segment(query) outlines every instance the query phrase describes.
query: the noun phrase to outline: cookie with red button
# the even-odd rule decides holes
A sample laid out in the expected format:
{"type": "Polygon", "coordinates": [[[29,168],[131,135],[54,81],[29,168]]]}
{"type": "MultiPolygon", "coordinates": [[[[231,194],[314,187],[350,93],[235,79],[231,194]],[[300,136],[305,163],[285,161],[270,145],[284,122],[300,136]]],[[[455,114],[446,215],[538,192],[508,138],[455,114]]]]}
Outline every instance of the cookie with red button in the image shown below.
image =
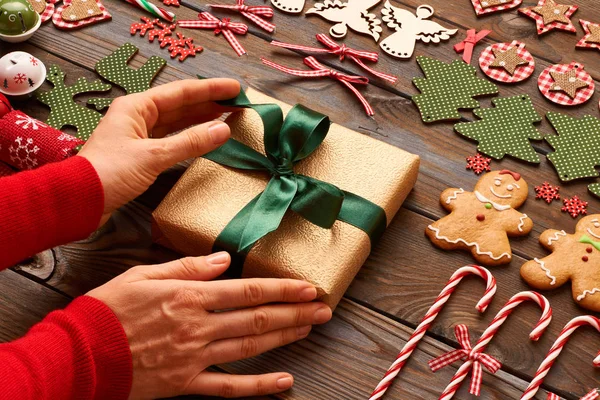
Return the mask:
{"type": "Polygon", "coordinates": [[[516,211],[526,201],[528,194],[528,185],[519,174],[508,170],[490,172],[480,178],[473,192],[468,192],[460,188],[447,189],[441,194],[440,201],[442,206],[451,213],[427,227],[426,234],[435,245],[446,250],[460,249],[470,251],[478,263],[489,266],[505,264],[511,261],[512,253],[508,237],[528,235],[533,226],[533,221],[525,214],[516,211]]]}
{"type": "Polygon", "coordinates": [[[600,311],[600,214],[586,216],[576,226],[575,233],[569,235],[563,230],[545,230],[540,237],[540,243],[553,253],[543,258],[535,258],[521,266],[521,275],[526,282],[535,289],[546,290],[557,288],[572,280],[572,295],[577,304],[592,311],[600,311]]]}

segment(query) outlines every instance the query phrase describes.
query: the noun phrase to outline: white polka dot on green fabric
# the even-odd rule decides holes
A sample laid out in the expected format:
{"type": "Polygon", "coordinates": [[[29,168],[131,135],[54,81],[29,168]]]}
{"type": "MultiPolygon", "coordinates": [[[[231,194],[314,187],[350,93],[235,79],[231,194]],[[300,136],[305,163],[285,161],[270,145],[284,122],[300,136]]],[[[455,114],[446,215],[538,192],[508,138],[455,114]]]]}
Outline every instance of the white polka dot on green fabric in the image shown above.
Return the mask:
{"type": "Polygon", "coordinates": [[[600,197],[600,185],[599,183],[596,183],[588,185],[588,190],[594,195],[598,197],[600,197]]]}
{"type": "Polygon", "coordinates": [[[481,119],[473,122],[455,124],[454,128],[459,133],[478,142],[478,151],[496,159],[501,159],[506,155],[510,155],[516,158],[533,163],[540,163],[539,156],[533,148],[529,140],[539,140],[543,139],[542,135],[532,124],[541,122],[542,118],[536,112],[528,95],[492,99],[493,108],[485,109],[475,109],[474,114],[481,119]]]}
{"type": "Polygon", "coordinates": [[[490,95],[499,93],[496,85],[484,79],[477,77],[475,68],[459,59],[450,64],[431,58],[420,55],[417,60],[426,78],[416,78],[412,81],[422,94],[411,97],[419,109],[424,122],[432,122],[440,120],[456,120],[461,118],[458,109],[470,109],[477,108],[480,104],[472,97],[482,95],[490,95]]]}
{"type": "Polygon", "coordinates": [[[556,150],[546,156],[551,161],[562,181],[569,181],[582,178],[597,177],[598,173],[594,167],[600,165],[600,119],[590,116],[585,116],[579,119],[555,112],[548,112],[546,116],[559,135],[549,135],[545,137],[546,141],[556,150]]]}
{"type": "Polygon", "coordinates": [[[38,100],[50,107],[50,113],[46,123],[51,126],[57,129],[61,129],[66,126],[71,126],[76,128],[77,132],[76,136],[86,142],[102,118],[102,114],[86,107],[78,104],[74,101],[73,97],[81,93],[107,91],[111,89],[111,85],[103,83],[99,80],[93,82],[89,82],[83,77],[78,79],[75,85],[70,86],[66,86],[64,82],[66,76],[58,66],[54,65],[50,68],[46,79],[54,85],[54,88],[37,96],[38,100]]]}

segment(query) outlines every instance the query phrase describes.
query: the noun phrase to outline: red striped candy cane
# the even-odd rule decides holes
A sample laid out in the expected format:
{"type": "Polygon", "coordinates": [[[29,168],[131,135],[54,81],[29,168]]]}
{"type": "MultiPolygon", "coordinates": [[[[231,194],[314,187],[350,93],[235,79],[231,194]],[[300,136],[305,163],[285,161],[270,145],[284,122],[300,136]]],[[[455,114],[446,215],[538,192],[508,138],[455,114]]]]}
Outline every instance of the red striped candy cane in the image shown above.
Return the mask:
{"type": "Polygon", "coordinates": [[[419,342],[423,337],[438,315],[449,298],[463,278],[470,275],[475,275],[480,277],[486,281],[486,289],[484,294],[477,304],[476,307],[479,312],[484,312],[490,303],[497,289],[496,281],[492,274],[486,269],[482,267],[474,265],[470,265],[459,268],[452,276],[432,306],[427,312],[423,319],[400,352],[394,362],[390,367],[371,395],[369,400],[376,400],[381,398],[384,394],[416,348],[419,342]]]}
{"type": "MultiPolygon", "coordinates": [[[[531,340],[537,341],[550,323],[552,318],[552,310],[548,301],[545,297],[538,293],[530,291],[515,294],[498,313],[491,323],[486,329],[470,353],[475,354],[482,353],[487,345],[492,339],[507,318],[517,306],[526,301],[532,301],[538,304],[543,310],[542,315],[540,319],[529,336],[531,340]]],[[[439,399],[442,400],[448,400],[453,397],[472,368],[475,358],[469,357],[465,363],[458,369],[451,381],[442,394],[439,399]]],[[[479,388],[471,388],[475,391],[474,395],[479,395],[479,388]]],[[[474,375],[479,372],[474,370],[474,375]]]]}
{"type": "MultiPolygon", "coordinates": [[[[579,400],[595,400],[599,398],[600,394],[598,393],[598,389],[594,389],[588,393],[583,397],[579,400]]],[[[553,393],[548,393],[548,395],[547,400],[561,400],[561,398],[557,395],[553,393]]]]}
{"type": "MultiPolygon", "coordinates": [[[[580,316],[573,319],[565,325],[559,336],[549,351],[545,359],[543,360],[534,377],[521,398],[521,400],[529,400],[534,397],[553,364],[561,352],[564,346],[568,341],[571,334],[580,327],[586,325],[592,326],[600,333],[600,320],[593,316],[587,316],[580,316]]],[[[593,362],[595,367],[600,367],[600,352],[593,362]]]]}

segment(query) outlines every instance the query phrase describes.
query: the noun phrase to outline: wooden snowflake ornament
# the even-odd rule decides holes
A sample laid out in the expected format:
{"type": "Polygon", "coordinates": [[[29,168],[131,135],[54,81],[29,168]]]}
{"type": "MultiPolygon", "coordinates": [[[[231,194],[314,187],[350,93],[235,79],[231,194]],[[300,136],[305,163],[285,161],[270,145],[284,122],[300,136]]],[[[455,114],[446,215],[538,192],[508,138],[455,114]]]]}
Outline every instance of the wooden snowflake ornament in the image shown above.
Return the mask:
{"type": "Polygon", "coordinates": [[[409,11],[400,8],[394,7],[386,0],[385,7],[382,11],[383,17],[383,21],[387,23],[388,27],[396,30],[396,32],[382,41],[380,47],[388,54],[394,57],[401,58],[410,58],[414,51],[416,41],[420,40],[425,43],[438,43],[442,40],[447,40],[458,31],[455,29],[448,29],[433,21],[429,20],[435,11],[430,5],[422,5],[417,8],[416,15],[409,11]]]}
{"type": "Polygon", "coordinates": [[[592,48],[600,50],[600,24],[595,24],[585,20],[580,19],[579,21],[583,28],[586,35],[576,44],[576,47],[581,48],[592,48]]]}
{"type": "Polygon", "coordinates": [[[538,5],[519,9],[519,12],[535,20],[536,22],[538,36],[555,29],[571,32],[576,32],[576,28],[572,23],[570,19],[573,14],[577,11],[578,6],[574,5],[564,5],[556,3],[555,0],[539,0],[538,5]]]}
{"type": "Polygon", "coordinates": [[[544,182],[542,185],[534,187],[536,194],[536,199],[542,199],[548,204],[552,203],[552,201],[561,199],[559,192],[560,188],[557,186],[553,186],[548,182],[544,182]]]}
{"type": "Polygon", "coordinates": [[[577,195],[572,197],[563,199],[563,206],[560,211],[566,212],[576,219],[579,215],[587,215],[587,210],[588,202],[582,201],[577,195]]]}
{"type": "Polygon", "coordinates": [[[337,23],[329,30],[331,36],[337,39],[345,37],[349,28],[357,32],[369,35],[377,42],[382,31],[381,22],[375,14],[368,13],[368,10],[378,4],[381,0],[349,0],[344,3],[339,0],[325,0],[324,2],[315,4],[313,8],[309,9],[305,14],[316,14],[329,21],[337,23]]]}
{"type": "Polygon", "coordinates": [[[505,11],[519,6],[522,2],[522,0],[471,0],[475,13],[479,16],[495,12],[505,11]]]}
{"type": "Polygon", "coordinates": [[[482,156],[482,155],[478,153],[474,156],[470,156],[466,158],[467,162],[466,169],[471,170],[476,174],[479,175],[484,172],[490,172],[491,168],[490,167],[491,159],[482,156]]]}

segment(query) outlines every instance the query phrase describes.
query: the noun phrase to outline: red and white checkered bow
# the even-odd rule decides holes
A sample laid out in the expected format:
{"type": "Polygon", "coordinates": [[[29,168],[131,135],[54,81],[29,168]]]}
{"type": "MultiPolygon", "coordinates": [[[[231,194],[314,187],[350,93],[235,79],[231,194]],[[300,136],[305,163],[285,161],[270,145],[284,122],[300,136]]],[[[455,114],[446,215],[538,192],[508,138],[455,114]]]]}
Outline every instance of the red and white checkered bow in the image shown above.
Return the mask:
{"type": "Polygon", "coordinates": [[[455,52],[459,53],[463,52],[463,59],[467,64],[471,63],[472,56],[475,44],[484,38],[493,31],[487,30],[483,30],[477,33],[475,29],[470,29],[467,31],[467,35],[466,39],[459,43],[454,46],[455,52]]]}
{"type": "Polygon", "coordinates": [[[237,5],[227,5],[213,4],[208,6],[214,8],[227,9],[240,12],[245,17],[249,19],[266,31],[270,33],[274,33],[276,26],[272,23],[266,20],[262,17],[272,18],[274,14],[273,9],[267,6],[248,6],[244,4],[244,0],[237,0],[237,5]]]}
{"type": "Polygon", "coordinates": [[[486,369],[492,373],[496,373],[501,367],[501,363],[493,357],[487,354],[473,351],[470,341],[468,328],[465,324],[460,324],[455,327],[455,335],[462,348],[445,354],[432,360],[428,363],[432,371],[434,372],[458,360],[471,360],[473,369],[470,389],[470,393],[478,396],[480,393],[482,378],[482,364],[486,369]]]}
{"type": "MultiPolygon", "coordinates": [[[[595,400],[599,398],[600,394],[598,393],[598,389],[594,389],[579,400],[595,400]]],[[[548,395],[547,400],[560,400],[561,398],[557,395],[553,393],[548,393],[548,395]]]]}
{"type": "Polygon", "coordinates": [[[200,20],[184,20],[178,21],[178,26],[183,28],[206,29],[214,29],[215,36],[222,33],[229,43],[239,56],[246,54],[246,52],[237,39],[235,34],[240,34],[245,35],[249,29],[244,23],[231,22],[229,18],[225,18],[220,20],[207,12],[201,12],[198,16],[200,20]]]}
{"type": "Polygon", "coordinates": [[[271,42],[272,45],[284,48],[309,52],[318,53],[325,53],[337,55],[340,57],[340,61],[343,61],[346,56],[361,67],[370,73],[392,83],[396,82],[398,78],[395,76],[376,71],[363,63],[362,59],[374,62],[378,62],[378,53],[356,50],[348,47],[344,44],[341,45],[335,42],[326,35],[322,34],[318,34],[316,37],[318,41],[327,47],[327,49],[292,44],[276,41],[271,42]]]}
{"type": "Polygon", "coordinates": [[[312,68],[312,70],[304,70],[292,69],[262,58],[261,61],[266,65],[291,75],[309,78],[326,77],[330,77],[337,80],[343,84],[353,92],[362,104],[368,116],[373,116],[374,112],[371,106],[358,90],[351,83],[366,85],[369,83],[368,77],[347,75],[331,69],[327,68],[318,62],[314,57],[311,56],[304,58],[304,64],[312,68]]]}

